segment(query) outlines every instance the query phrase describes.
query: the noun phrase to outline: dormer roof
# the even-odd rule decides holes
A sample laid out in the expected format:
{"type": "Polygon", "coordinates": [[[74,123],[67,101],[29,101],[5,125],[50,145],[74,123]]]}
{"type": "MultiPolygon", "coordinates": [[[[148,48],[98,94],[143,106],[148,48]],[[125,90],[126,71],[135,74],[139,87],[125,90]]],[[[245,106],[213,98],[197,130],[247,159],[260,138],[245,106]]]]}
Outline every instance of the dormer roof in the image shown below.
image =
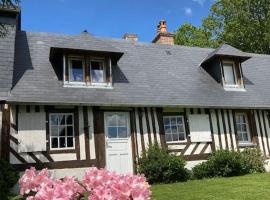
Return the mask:
{"type": "Polygon", "coordinates": [[[225,57],[232,57],[239,58],[241,62],[243,62],[251,58],[251,56],[244,52],[240,50],[225,43],[218,48],[208,54],[203,60],[201,64],[202,65],[210,60],[211,60],[216,57],[220,56],[225,57]]]}

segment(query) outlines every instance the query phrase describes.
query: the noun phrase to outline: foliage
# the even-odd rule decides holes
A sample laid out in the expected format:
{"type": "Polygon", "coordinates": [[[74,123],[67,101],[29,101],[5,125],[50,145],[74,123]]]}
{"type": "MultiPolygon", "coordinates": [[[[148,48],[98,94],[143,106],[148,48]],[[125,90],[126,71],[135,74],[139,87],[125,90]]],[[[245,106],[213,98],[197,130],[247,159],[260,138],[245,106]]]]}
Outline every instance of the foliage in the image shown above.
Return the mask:
{"type": "Polygon", "coordinates": [[[225,42],[244,51],[258,53],[263,53],[270,54],[270,0],[264,0],[216,0],[211,8],[210,13],[207,18],[203,19],[201,27],[195,27],[182,25],[177,32],[176,37],[176,44],[181,44],[193,46],[196,45],[203,47],[216,47],[219,43],[225,42]],[[188,37],[188,32],[193,32],[192,37],[188,37]],[[177,38],[189,38],[185,40],[181,40],[177,38]],[[205,35],[208,37],[200,37],[198,35],[205,35]],[[185,32],[181,30],[185,28],[185,32]]]}
{"type": "Polygon", "coordinates": [[[221,178],[215,178],[199,180],[193,180],[186,182],[170,184],[160,184],[151,186],[152,195],[152,199],[159,200],[256,200],[264,200],[269,199],[270,184],[269,183],[269,173],[263,173],[261,174],[254,174],[242,176],[221,178]]]}
{"type": "Polygon", "coordinates": [[[11,165],[9,163],[5,161],[0,159],[0,198],[4,200],[8,198],[9,191],[14,185],[18,180],[19,179],[19,175],[17,171],[15,171],[11,165]]]}
{"type": "Polygon", "coordinates": [[[185,167],[185,163],[184,159],[178,156],[169,154],[166,150],[161,148],[156,144],[148,147],[147,151],[143,152],[142,156],[139,159],[139,163],[138,161],[139,166],[138,169],[139,173],[144,173],[147,178],[147,180],[151,183],[168,183],[188,180],[189,176],[189,174],[188,170],[183,167],[185,167]]]}
{"type": "Polygon", "coordinates": [[[209,160],[194,167],[193,170],[193,176],[198,179],[216,177],[222,177],[237,176],[252,173],[259,173],[264,172],[264,159],[261,154],[258,150],[250,149],[246,149],[242,152],[235,152],[227,150],[220,150],[215,152],[209,159],[209,160]]]}
{"type": "Polygon", "coordinates": [[[185,23],[178,29],[175,39],[175,43],[187,46],[205,47],[209,47],[216,48],[218,45],[218,43],[214,40],[211,39],[211,33],[206,31],[202,28],[193,26],[193,25],[185,23]]]}
{"type": "Polygon", "coordinates": [[[24,175],[19,179],[21,199],[26,198],[30,200],[36,200],[59,199],[63,200],[78,199],[98,200],[111,199],[120,199],[145,200],[150,198],[150,187],[146,181],[145,177],[141,175],[120,175],[108,171],[103,169],[99,170],[93,167],[86,170],[85,174],[81,182],[73,177],[66,177],[62,179],[58,179],[54,180],[50,178],[47,169],[43,169],[40,173],[36,173],[35,167],[30,169],[26,170],[24,175]]]}
{"type": "Polygon", "coordinates": [[[261,152],[257,149],[246,148],[241,154],[243,160],[243,164],[247,173],[261,173],[265,172],[265,166],[264,168],[265,159],[261,152]]]}

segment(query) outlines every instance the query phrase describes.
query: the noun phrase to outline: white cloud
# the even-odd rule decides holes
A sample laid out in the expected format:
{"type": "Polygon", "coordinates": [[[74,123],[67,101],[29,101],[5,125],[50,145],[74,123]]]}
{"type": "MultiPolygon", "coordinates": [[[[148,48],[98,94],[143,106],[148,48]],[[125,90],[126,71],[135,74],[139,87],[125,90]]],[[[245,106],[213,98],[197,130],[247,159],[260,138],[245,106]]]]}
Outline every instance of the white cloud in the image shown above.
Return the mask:
{"type": "Polygon", "coordinates": [[[206,0],[193,0],[193,2],[200,4],[202,7],[204,5],[205,1],[206,0]]]}
{"type": "Polygon", "coordinates": [[[185,9],[184,7],[185,13],[187,16],[191,16],[192,14],[192,9],[188,7],[186,7],[185,9]]]}

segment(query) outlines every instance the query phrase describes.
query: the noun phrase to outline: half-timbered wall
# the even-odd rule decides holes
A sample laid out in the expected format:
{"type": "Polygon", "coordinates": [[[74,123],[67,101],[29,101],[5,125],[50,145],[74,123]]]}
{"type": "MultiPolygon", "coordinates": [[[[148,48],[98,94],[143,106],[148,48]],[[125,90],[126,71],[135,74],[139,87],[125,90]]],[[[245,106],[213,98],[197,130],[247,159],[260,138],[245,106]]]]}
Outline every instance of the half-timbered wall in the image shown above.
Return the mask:
{"type": "MultiPolygon", "coordinates": [[[[9,145],[6,144],[4,153],[13,165],[19,169],[24,169],[33,165],[39,168],[47,167],[50,168],[74,168],[94,166],[102,167],[106,167],[105,144],[104,117],[104,112],[114,110],[119,111],[119,109],[99,107],[73,106],[74,107],[54,106],[38,106],[12,105],[3,110],[3,116],[1,122],[3,122],[3,128],[4,132],[10,132],[9,136],[3,139],[9,141],[9,145]],[[61,112],[66,110],[74,112],[75,150],[70,150],[50,151],[48,147],[46,151],[24,152],[20,152],[18,148],[19,143],[18,130],[18,117],[20,113],[39,113],[47,119],[44,121],[46,129],[47,141],[49,140],[48,135],[48,113],[53,112],[61,112]],[[8,122],[11,126],[7,127],[8,122]],[[5,117],[9,115],[9,118],[5,117]]],[[[132,154],[134,162],[134,169],[136,169],[136,162],[138,158],[149,145],[156,143],[163,147],[168,149],[170,153],[183,156],[187,161],[206,160],[211,153],[218,149],[227,149],[237,151],[242,148],[238,144],[236,133],[235,120],[234,113],[238,110],[223,109],[185,108],[166,108],[141,107],[137,108],[120,108],[120,110],[124,110],[130,113],[130,120],[132,148],[132,154]],[[184,113],[186,125],[187,140],[184,142],[174,142],[166,143],[163,122],[163,116],[169,112],[178,113],[184,113]],[[191,142],[189,135],[189,124],[188,120],[190,114],[204,115],[208,115],[210,123],[212,142],[191,142]]],[[[269,143],[270,129],[269,125],[268,112],[263,110],[247,110],[248,115],[253,145],[258,146],[265,155],[270,155],[269,143]]]]}
{"type": "MultiPolygon", "coordinates": [[[[10,115],[10,132],[9,157],[10,163],[19,169],[23,169],[33,165],[39,168],[47,167],[50,168],[68,168],[85,167],[89,167],[96,164],[95,141],[94,143],[95,138],[93,130],[93,115],[91,107],[56,107],[48,106],[23,106],[11,106],[10,115]],[[40,113],[47,117],[44,123],[47,130],[43,130],[48,134],[48,112],[61,112],[66,109],[70,110],[74,110],[75,115],[74,119],[74,123],[77,124],[74,128],[75,130],[75,150],[68,150],[50,151],[47,147],[47,151],[23,152],[19,152],[18,148],[20,141],[18,135],[18,115],[21,113],[40,113]]],[[[47,144],[49,139],[47,136],[47,144]]],[[[40,142],[36,140],[37,144],[40,142]]]]}

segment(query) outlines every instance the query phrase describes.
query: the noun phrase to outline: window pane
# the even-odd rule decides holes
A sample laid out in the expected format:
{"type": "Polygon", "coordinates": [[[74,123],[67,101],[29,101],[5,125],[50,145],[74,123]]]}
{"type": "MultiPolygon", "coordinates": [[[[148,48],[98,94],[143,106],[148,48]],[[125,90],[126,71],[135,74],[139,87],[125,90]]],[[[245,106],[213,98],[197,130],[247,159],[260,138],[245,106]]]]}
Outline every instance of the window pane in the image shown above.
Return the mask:
{"type": "Polygon", "coordinates": [[[118,128],[118,138],[127,138],[127,128],[125,127],[122,127],[118,128]]]}
{"type": "Polygon", "coordinates": [[[71,63],[72,67],[71,65],[71,81],[75,81],[82,82],[83,80],[83,62],[80,60],[72,60],[71,63]]]}
{"type": "Polygon", "coordinates": [[[73,124],[72,115],[67,115],[66,117],[66,121],[67,125],[72,125],[73,124]]]}
{"type": "Polygon", "coordinates": [[[68,137],[67,140],[67,147],[73,147],[73,137],[68,137]]]}
{"type": "Polygon", "coordinates": [[[115,114],[110,114],[112,115],[108,115],[107,118],[107,126],[117,126],[117,115],[115,114]]]}
{"type": "Polygon", "coordinates": [[[172,133],[177,134],[177,126],[171,126],[172,133]]]}
{"type": "Polygon", "coordinates": [[[170,126],[165,126],[165,133],[171,133],[171,129],[170,126]]]}
{"type": "Polygon", "coordinates": [[[235,85],[235,83],[233,64],[228,63],[224,63],[223,65],[224,73],[225,83],[229,85],[235,85]]]}
{"type": "Polygon", "coordinates": [[[182,117],[177,117],[177,124],[183,124],[182,117]]]}
{"type": "Polygon", "coordinates": [[[246,124],[242,124],[242,130],[243,132],[247,132],[247,129],[246,124]]]}
{"type": "Polygon", "coordinates": [[[117,138],[117,127],[108,127],[108,137],[111,138],[117,138]]]}
{"type": "Polygon", "coordinates": [[[51,136],[58,136],[58,126],[51,126],[51,134],[50,132],[51,136]]]}
{"type": "Polygon", "coordinates": [[[119,114],[118,117],[118,126],[127,126],[126,117],[127,116],[123,114],[119,114]]]}
{"type": "Polygon", "coordinates": [[[165,138],[167,142],[168,142],[172,141],[171,134],[165,134],[165,138]]]}
{"type": "Polygon", "coordinates": [[[239,124],[237,124],[237,131],[241,131],[241,125],[239,124]]]}
{"type": "Polygon", "coordinates": [[[58,123],[58,116],[56,115],[51,115],[50,118],[50,124],[53,125],[57,125],[58,123]]]}
{"type": "Polygon", "coordinates": [[[59,126],[59,136],[65,136],[65,126],[59,126]]]}
{"type": "Polygon", "coordinates": [[[60,148],[62,148],[66,147],[66,140],[65,142],[66,138],[64,137],[60,137],[60,148]]]}
{"type": "Polygon", "coordinates": [[[65,125],[65,115],[59,115],[59,124],[61,125],[65,125]]]}
{"type": "Polygon", "coordinates": [[[51,147],[54,148],[58,148],[58,138],[51,138],[51,147]]]}
{"type": "Polygon", "coordinates": [[[170,125],[170,121],[168,117],[164,117],[164,124],[165,126],[170,125]]]}
{"type": "Polygon", "coordinates": [[[104,79],[104,75],[103,62],[93,61],[91,61],[91,70],[92,82],[96,83],[100,83],[105,82],[104,79]]]}
{"type": "Polygon", "coordinates": [[[179,138],[178,134],[173,134],[172,137],[173,137],[173,141],[178,141],[179,139],[179,138]]]}
{"type": "Polygon", "coordinates": [[[246,141],[250,141],[248,139],[248,135],[249,134],[245,133],[243,135],[243,140],[246,141]]]}
{"type": "Polygon", "coordinates": [[[67,129],[67,136],[73,136],[73,127],[72,126],[68,126],[67,129]]]}
{"type": "Polygon", "coordinates": [[[240,142],[244,140],[243,139],[242,133],[238,133],[238,139],[240,142]]]}
{"type": "Polygon", "coordinates": [[[171,125],[176,125],[176,118],[175,117],[171,117],[171,125]]]}
{"type": "Polygon", "coordinates": [[[184,132],[184,128],[183,125],[178,125],[177,127],[179,132],[184,132]]]}
{"type": "Polygon", "coordinates": [[[185,140],[185,136],[184,133],[180,133],[179,136],[179,140],[185,140]]]}

